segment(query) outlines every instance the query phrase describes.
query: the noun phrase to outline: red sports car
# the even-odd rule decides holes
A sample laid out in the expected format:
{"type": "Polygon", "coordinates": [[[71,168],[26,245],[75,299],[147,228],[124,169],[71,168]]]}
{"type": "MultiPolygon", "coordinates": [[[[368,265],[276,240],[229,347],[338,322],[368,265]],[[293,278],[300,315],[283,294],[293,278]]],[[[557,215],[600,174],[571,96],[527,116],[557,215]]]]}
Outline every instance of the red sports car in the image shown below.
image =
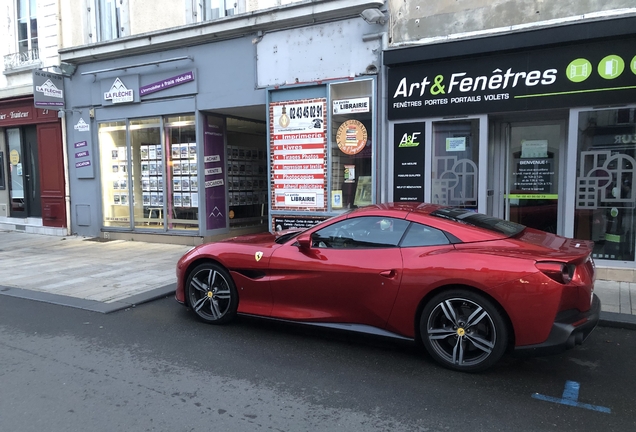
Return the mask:
{"type": "Polygon", "coordinates": [[[200,319],[209,323],[227,323],[238,313],[421,341],[430,355],[443,366],[460,371],[481,371],[493,365],[509,349],[533,354],[557,352],[581,344],[595,327],[599,319],[600,302],[593,292],[595,269],[591,256],[592,242],[566,238],[463,209],[426,204],[392,203],[360,208],[327,220],[307,230],[243,236],[199,246],[186,253],[178,262],[176,300],[192,308],[200,319]]]}

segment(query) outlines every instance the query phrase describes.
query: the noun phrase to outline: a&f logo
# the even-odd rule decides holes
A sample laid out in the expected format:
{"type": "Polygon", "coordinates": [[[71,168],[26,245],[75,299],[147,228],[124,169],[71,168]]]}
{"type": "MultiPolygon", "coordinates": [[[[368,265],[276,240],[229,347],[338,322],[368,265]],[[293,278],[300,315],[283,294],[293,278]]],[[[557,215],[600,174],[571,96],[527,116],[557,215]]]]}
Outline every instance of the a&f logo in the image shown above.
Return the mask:
{"type": "Polygon", "coordinates": [[[420,132],[414,132],[411,134],[405,133],[402,138],[400,142],[398,147],[402,148],[403,147],[415,147],[419,146],[418,136],[422,133],[420,132]]]}

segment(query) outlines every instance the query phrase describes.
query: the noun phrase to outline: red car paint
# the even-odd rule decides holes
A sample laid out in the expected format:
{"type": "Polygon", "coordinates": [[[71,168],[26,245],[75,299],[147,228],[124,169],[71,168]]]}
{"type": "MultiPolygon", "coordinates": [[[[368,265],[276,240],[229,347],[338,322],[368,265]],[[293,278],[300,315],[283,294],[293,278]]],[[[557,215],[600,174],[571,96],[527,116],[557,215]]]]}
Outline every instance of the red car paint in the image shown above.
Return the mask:
{"type": "Polygon", "coordinates": [[[563,313],[578,314],[575,320],[565,322],[572,333],[581,325],[588,326],[582,341],[596,325],[598,310],[591,311],[595,276],[591,256],[592,242],[566,238],[529,228],[513,236],[430,215],[441,207],[436,205],[395,203],[376,205],[354,210],[319,224],[280,244],[274,241],[288,232],[245,236],[199,246],[184,255],[177,265],[177,301],[187,304],[186,287],[189,272],[200,263],[213,261],[228,269],[239,296],[238,313],[309,323],[356,324],[374,327],[403,338],[418,338],[419,312],[431,296],[450,287],[459,287],[479,293],[493,301],[509,325],[510,342],[517,348],[541,349],[565,344],[564,340],[552,341],[555,323],[563,313]],[[347,249],[301,246],[303,239],[306,243],[315,232],[344,219],[376,216],[420,224],[443,231],[456,239],[452,244],[427,246],[347,249]],[[561,283],[538,269],[536,262],[567,264],[573,269],[570,282],[561,283]]]}

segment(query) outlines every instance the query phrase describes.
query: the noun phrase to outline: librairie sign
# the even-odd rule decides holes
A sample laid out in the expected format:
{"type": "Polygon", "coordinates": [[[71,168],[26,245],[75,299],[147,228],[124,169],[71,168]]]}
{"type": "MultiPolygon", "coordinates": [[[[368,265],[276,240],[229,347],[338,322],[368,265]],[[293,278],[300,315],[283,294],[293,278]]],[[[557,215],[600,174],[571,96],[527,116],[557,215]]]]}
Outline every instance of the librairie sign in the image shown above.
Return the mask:
{"type": "Polygon", "coordinates": [[[633,102],[636,97],[636,38],[624,38],[619,40],[581,44],[478,57],[466,59],[414,64],[389,68],[388,115],[391,120],[423,117],[472,114],[503,111],[572,107],[633,102]]]}

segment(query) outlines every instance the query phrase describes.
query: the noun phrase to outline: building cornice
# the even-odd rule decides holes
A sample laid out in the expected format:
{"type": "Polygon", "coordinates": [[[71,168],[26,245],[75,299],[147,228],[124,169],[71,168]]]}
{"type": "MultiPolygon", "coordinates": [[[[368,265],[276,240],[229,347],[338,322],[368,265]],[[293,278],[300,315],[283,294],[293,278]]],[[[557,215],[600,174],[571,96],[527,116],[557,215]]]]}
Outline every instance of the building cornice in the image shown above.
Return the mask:
{"type": "Polygon", "coordinates": [[[272,8],[229,17],[152,32],[145,33],[93,44],[60,49],[61,61],[76,64],[81,64],[95,61],[112,59],[130,55],[142,54],[213,42],[284,29],[345,19],[357,16],[365,9],[374,8],[383,8],[384,0],[308,0],[281,7],[272,8]]]}

